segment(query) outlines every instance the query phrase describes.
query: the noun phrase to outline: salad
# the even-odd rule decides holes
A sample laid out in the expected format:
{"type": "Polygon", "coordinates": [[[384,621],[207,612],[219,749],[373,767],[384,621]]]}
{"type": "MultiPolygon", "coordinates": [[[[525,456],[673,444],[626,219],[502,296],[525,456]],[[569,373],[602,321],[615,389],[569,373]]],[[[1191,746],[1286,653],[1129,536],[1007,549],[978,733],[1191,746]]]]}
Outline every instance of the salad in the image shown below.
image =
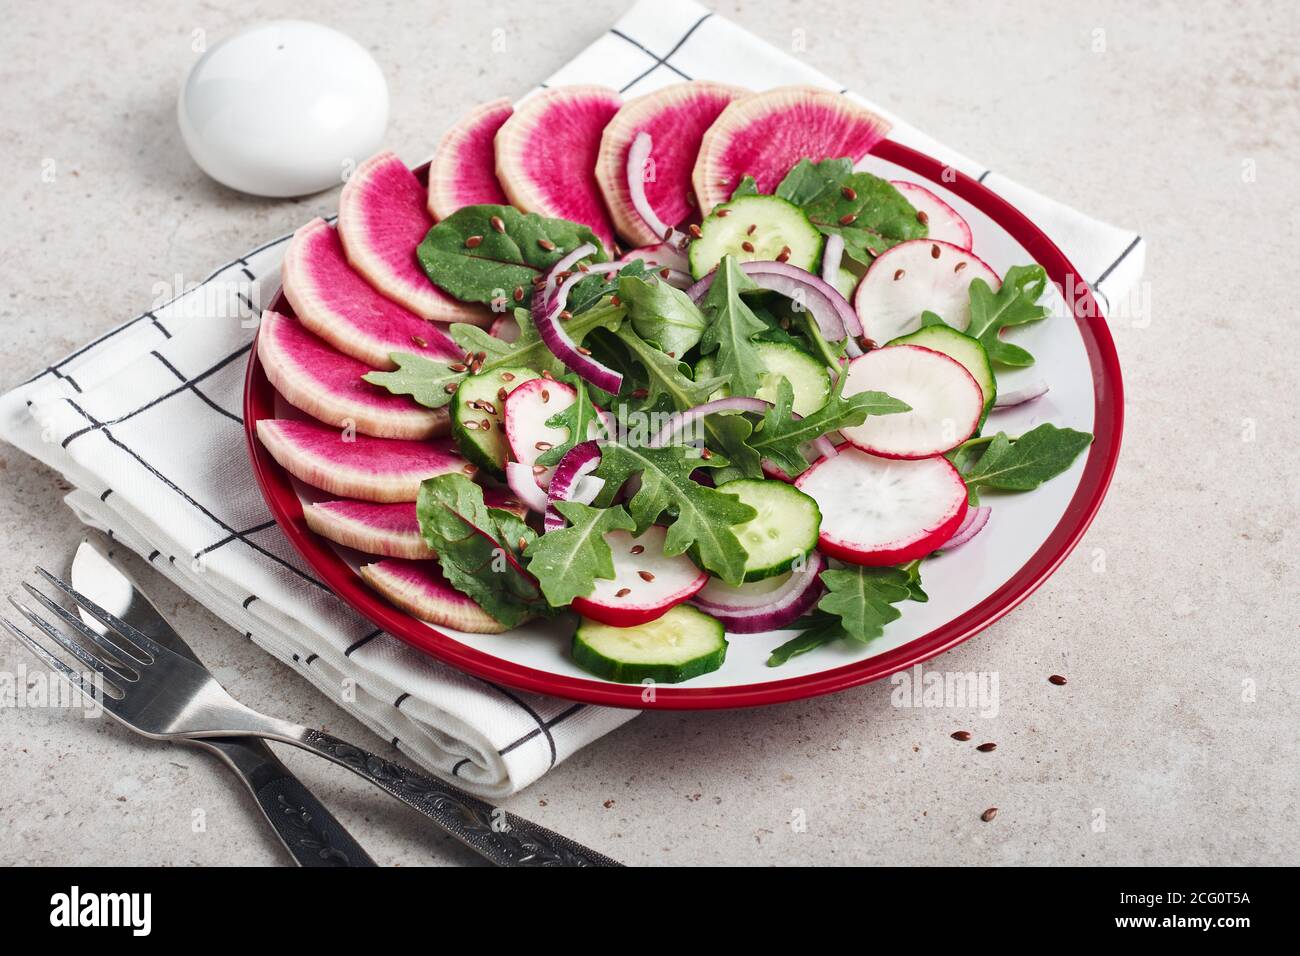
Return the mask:
{"type": "Polygon", "coordinates": [[[344,188],[336,230],[318,220],[299,231],[285,263],[284,291],[296,315],[266,314],[257,353],[282,396],[313,419],[259,421],[258,436],[287,471],[334,497],[306,507],[307,524],[329,539],[377,557],[360,571],[370,585],[413,615],[463,631],[504,632],[536,618],[568,622],[574,662],[596,676],[616,682],[678,683],[723,667],[730,635],[771,635],[770,667],[836,641],[873,642],[908,601],[924,601],[924,559],[966,544],[991,520],[981,492],[1027,492],[1068,469],[1092,436],[1046,423],[1016,436],[997,429],[998,408],[1036,399],[1048,386],[999,390],[999,374],[1034,363],[1004,332],[1046,319],[1044,269],[1025,264],[999,275],[974,253],[971,228],[946,202],[918,183],[886,180],[853,167],[889,129],[883,120],[840,95],[798,86],[759,93],[692,81],[628,102],[599,87],[552,88],[514,108],[503,100],[475,110],[444,137],[424,187],[391,153],[367,161],[344,188]]]}

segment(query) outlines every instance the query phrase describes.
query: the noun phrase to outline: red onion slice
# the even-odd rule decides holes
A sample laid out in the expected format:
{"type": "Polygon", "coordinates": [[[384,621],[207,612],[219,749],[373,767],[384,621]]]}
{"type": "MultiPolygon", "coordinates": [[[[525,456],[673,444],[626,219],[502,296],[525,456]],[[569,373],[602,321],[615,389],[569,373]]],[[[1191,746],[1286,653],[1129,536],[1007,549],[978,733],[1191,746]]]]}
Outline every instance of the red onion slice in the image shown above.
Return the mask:
{"type": "Polygon", "coordinates": [[[668,243],[661,243],[656,245],[636,248],[626,253],[621,260],[624,264],[640,259],[650,265],[658,267],[667,267],[687,273],[689,272],[689,264],[687,256],[678,248],[668,243]]]}
{"type": "Polygon", "coordinates": [[[690,602],[723,623],[727,631],[738,634],[748,634],[780,629],[792,623],[813,607],[823,591],[820,574],[826,567],[825,558],[816,550],[807,557],[804,570],[789,573],[783,582],[780,577],[733,587],[712,579],[690,602]]]}
{"type": "Polygon", "coordinates": [[[549,500],[546,492],[538,485],[531,466],[516,462],[508,462],[505,467],[508,486],[518,499],[531,510],[543,515],[547,510],[549,500]]]}
{"type": "MultiPolygon", "coordinates": [[[[806,271],[777,261],[753,261],[740,263],[739,268],[761,288],[795,300],[810,312],[826,340],[841,341],[848,337],[856,340],[863,335],[862,323],[850,303],[830,284],[806,271]]],[[[686,289],[687,293],[697,303],[710,288],[716,275],[716,270],[686,289]]]]}
{"type": "MultiPolygon", "coordinates": [[[[546,274],[546,283],[538,287],[533,294],[531,313],[539,335],[550,351],[568,368],[594,386],[610,393],[616,393],[620,390],[623,378],[621,374],[587,355],[564,331],[560,317],[567,301],[568,294],[574,283],[560,285],[548,302],[545,288],[564,270],[559,267],[566,261],[562,260],[546,274]]],[[[594,252],[596,247],[586,244],[564,259],[570,259],[584,249],[588,250],[587,254],[594,252]]]]}
{"type": "MultiPolygon", "coordinates": [[[[577,444],[567,452],[556,467],[547,492],[549,500],[543,524],[544,531],[557,530],[566,526],[567,521],[552,504],[557,501],[580,500],[574,495],[578,491],[581,479],[590,474],[600,463],[600,443],[594,439],[577,444]]],[[[592,491],[592,484],[583,485],[586,499],[583,503],[591,503],[604,481],[592,491]]]]}
{"type": "Polygon", "coordinates": [[[843,238],[836,233],[827,237],[823,250],[821,277],[826,283],[833,285],[838,273],[845,247],[843,238]]]}
{"type": "Polygon", "coordinates": [[[1037,379],[1021,387],[1004,392],[999,391],[994,403],[995,408],[1011,407],[1031,401],[1040,397],[1047,393],[1050,387],[1044,379],[1037,379]]]}
{"type": "Polygon", "coordinates": [[[991,508],[986,506],[969,509],[967,515],[955,534],[941,546],[940,550],[945,553],[955,549],[967,543],[980,533],[987,524],[991,513],[991,508]]]}
{"type": "Polygon", "coordinates": [[[636,135],[629,149],[626,168],[628,189],[633,206],[649,228],[666,243],[680,246],[688,240],[686,236],[664,222],[651,207],[645,192],[645,169],[651,155],[653,144],[652,138],[648,132],[642,131],[636,135]]]}

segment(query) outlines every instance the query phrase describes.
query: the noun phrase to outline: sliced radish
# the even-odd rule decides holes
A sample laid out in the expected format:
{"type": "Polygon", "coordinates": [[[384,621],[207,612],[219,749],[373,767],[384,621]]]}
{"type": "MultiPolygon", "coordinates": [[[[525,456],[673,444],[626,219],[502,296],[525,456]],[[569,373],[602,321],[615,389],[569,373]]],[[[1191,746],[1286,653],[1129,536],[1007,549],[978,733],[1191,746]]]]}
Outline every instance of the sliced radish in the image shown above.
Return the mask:
{"type": "Polygon", "coordinates": [[[970,226],[960,214],[932,191],[918,184],[904,181],[890,181],[918,212],[917,219],[927,226],[928,238],[949,243],[968,251],[973,248],[973,236],[970,226]]]}
{"type": "Polygon", "coordinates": [[[718,579],[712,579],[690,602],[723,623],[728,632],[740,634],[757,633],[785,628],[812,608],[823,591],[819,576],[826,566],[825,558],[815,550],[809,557],[803,569],[733,587],[718,579]]]}
{"type": "Polygon", "coordinates": [[[818,547],[827,555],[857,565],[889,566],[917,559],[939,548],[954,534],[967,513],[967,489],[956,469],[943,456],[916,460],[896,460],[877,457],[850,446],[841,446],[838,456],[820,461],[797,479],[796,487],[816,500],[823,517],[818,547]]]}
{"type": "Polygon", "coordinates": [[[962,443],[974,433],[983,411],[983,392],[964,365],[944,354],[921,346],[897,345],[873,350],[851,361],[846,368],[843,395],[848,396],[867,391],[883,392],[912,406],[910,412],[868,417],[863,424],[840,429],[845,438],[861,449],[883,457],[917,459],[944,453],[962,443]]]}
{"type": "Polygon", "coordinates": [[[531,510],[544,515],[550,503],[547,494],[537,483],[531,466],[512,461],[506,463],[505,468],[507,483],[512,492],[531,510]]]}
{"type": "MultiPolygon", "coordinates": [[[[576,399],[576,390],[567,384],[544,378],[527,381],[509,394],[504,406],[504,424],[507,441],[514,461],[528,467],[534,475],[536,484],[543,490],[549,486],[555,466],[537,472],[534,467],[536,460],[547,450],[570,439],[569,428],[547,425],[549,418],[570,408],[576,399]]],[[[598,422],[593,421],[584,440],[603,437],[604,429],[598,422]]]]}
{"type": "Polygon", "coordinates": [[[969,285],[974,278],[983,278],[995,292],[1000,288],[1001,280],[993,269],[972,253],[948,242],[924,239],[899,243],[874,260],[854,295],[854,306],[866,336],[879,345],[920,329],[922,311],[937,313],[949,325],[963,331],[969,326],[969,285]]]}
{"type": "Polygon", "coordinates": [[[604,535],[613,555],[615,575],[612,579],[598,578],[591,595],[574,599],[571,608],[583,616],[614,627],[631,627],[657,619],[673,607],[691,598],[708,582],[708,575],[684,555],[666,556],[663,552],[666,529],[652,525],[636,538],[626,531],[614,531],[604,535]]]}

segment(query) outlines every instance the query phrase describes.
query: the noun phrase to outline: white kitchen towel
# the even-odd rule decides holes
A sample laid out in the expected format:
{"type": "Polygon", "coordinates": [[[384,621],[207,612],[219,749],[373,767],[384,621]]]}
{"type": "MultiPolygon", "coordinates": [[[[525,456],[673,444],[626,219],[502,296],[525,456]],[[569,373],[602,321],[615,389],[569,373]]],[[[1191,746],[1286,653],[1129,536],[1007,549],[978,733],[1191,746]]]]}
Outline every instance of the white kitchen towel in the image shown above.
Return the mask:
{"type": "MultiPolygon", "coordinates": [[[[250,473],[241,418],[242,382],[257,315],[276,289],[286,237],[280,237],[219,268],[205,282],[117,327],[0,397],[0,436],[64,474],[76,488],[66,499],[81,520],[112,534],[254,642],[306,677],[385,739],[437,774],[487,797],[505,796],[527,785],[575,751],[635,716],[635,712],[582,705],[513,690],[459,672],[374,629],[334,597],[298,558],[273,522],[250,473]]],[[[641,0],[615,26],[545,84],[605,83],[633,96],[682,79],[706,78],[760,88],[797,82],[842,89],[818,72],[688,0],[641,0]]],[[[1141,276],[1142,239],[1037,195],[983,168],[892,117],[893,138],[933,155],[1003,194],[1043,228],[1113,301],[1141,276]]]]}

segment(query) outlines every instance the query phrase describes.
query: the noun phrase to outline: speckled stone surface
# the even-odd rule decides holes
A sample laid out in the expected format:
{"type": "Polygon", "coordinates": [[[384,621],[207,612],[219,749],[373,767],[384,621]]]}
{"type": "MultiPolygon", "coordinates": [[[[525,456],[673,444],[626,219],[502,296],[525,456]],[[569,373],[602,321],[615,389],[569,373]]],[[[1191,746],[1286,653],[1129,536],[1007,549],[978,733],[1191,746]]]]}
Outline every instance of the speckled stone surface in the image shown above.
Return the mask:
{"type": "MultiPolygon", "coordinates": [[[[1085,540],[1054,577],[1015,613],[935,663],[943,670],[997,672],[1001,703],[995,719],[961,709],[892,707],[888,683],[799,703],[751,711],[647,714],[583,751],[505,806],[633,864],[948,863],[1260,864],[1300,862],[1297,785],[1300,606],[1297,601],[1297,358],[1291,263],[1300,237],[1300,108],[1294,12],[1286,2],[1180,5],[901,2],[792,4],[749,0],[715,7],[785,49],[802,37],[802,57],[999,171],[1106,220],[1138,228],[1150,243],[1143,309],[1112,320],[1128,386],[1126,447],[1108,500],[1085,540]]],[[[389,144],[414,162],[467,103],[520,93],[578,52],[623,12],[620,0],[541,4],[280,2],[95,5],[56,0],[9,10],[0,39],[0,157],[2,388],[149,304],[158,282],[195,281],[229,256],[334,208],[335,193],[279,203],[242,197],[208,181],[185,155],[175,123],[175,96],[198,31],[211,43],[257,15],[315,18],[347,31],[376,53],[393,98],[389,144]]],[[[203,753],[142,740],[106,721],[81,721],[58,709],[0,711],[0,863],[283,864],[285,859],[234,778],[203,753]]],[[[237,697],[258,708],[383,747],[313,689],[163,582],[158,601],[237,697]]],[[[79,537],[57,477],[7,446],[0,448],[0,581],[11,590],[34,560],[62,562],[79,537]]],[[[422,826],[422,819],[336,769],[290,751],[284,756],[383,864],[474,863],[466,852],[422,826]]],[[[25,652],[1,640],[0,673],[31,664],[25,652]]]]}

